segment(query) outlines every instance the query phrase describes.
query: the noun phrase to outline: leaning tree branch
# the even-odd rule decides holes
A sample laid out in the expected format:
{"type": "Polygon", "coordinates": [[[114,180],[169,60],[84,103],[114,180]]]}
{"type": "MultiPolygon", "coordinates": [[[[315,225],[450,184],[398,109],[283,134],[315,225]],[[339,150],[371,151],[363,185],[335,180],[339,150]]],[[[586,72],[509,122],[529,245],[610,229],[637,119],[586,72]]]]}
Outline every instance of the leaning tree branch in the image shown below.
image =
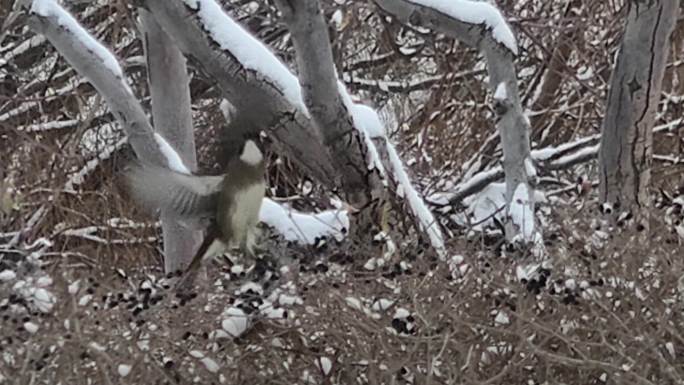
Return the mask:
{"type": "MultiPolygon", "coordinates": [[[[127,83],[122,70],[116,58],[84,29],[78,23],[71,15],[52,0],[24,1],[21,6],[28,12],[30,28],[46,37],[78,72],[88,79],[107,102],[113,114],[127,133],[129,142],[137,154],[147,163],[163,164],[163,158],[152,137],[152,128],[142,108],[127,83]]],[[[20,242],[23,235],[43,220],[47,212],[46,204],[43,204],[32,216],[25,226],[9,241],[9,246],[13,246],[20,242]]],[[[65,187],[72,188],[76,184],[69,181],[65,187]]]]}
{"type": "Polygon", "coordinates": [[[90,81],[99,93],[103,96],[112,112],[125,131],[134,150],[144,161],[156,164],[164,164],[164,159],[153,139],[153,130],[143,110],[126,81],[125,76],[115,56],[84,30],[71,15],[52,0],[35,0],[24,5],[29,15],[29,23],[33,30],[45,36],[75,69],[90,81]]]}

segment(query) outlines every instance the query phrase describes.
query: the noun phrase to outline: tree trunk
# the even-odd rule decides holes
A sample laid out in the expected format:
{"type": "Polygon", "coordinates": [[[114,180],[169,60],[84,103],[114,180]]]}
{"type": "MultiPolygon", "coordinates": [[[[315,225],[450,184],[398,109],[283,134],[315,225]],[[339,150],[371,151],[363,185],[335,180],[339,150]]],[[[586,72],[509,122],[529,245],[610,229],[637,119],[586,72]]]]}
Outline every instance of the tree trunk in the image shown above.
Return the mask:
{"type": "Polygon", "coordinates": [[[649,187],[652,157],[652,133],[669,46],[669,40],[678,12],[678,0],[642,1],[633,0],[628,2],[629,10],[624,34],[611,81],[599,152],[599,191],[602,211],[614,222],[626,211],[634,218],[637,230],[648,229],[649,187]]]}
{"type": "MultiPolygon", "coordinates": [[[[149,87],[151,96],[153,125],[157,130],[177,152],[188,169],[195,170],[197,165],[192,118],[189,82],[184,56],[148,11],[140,8],[149,87]]],[[[195,223],[181,223],[172,219],[166,212],[161,214],[164,248],[164,266],[167,273],[184,269],[189,263],[202,234],[195,223]]]]}

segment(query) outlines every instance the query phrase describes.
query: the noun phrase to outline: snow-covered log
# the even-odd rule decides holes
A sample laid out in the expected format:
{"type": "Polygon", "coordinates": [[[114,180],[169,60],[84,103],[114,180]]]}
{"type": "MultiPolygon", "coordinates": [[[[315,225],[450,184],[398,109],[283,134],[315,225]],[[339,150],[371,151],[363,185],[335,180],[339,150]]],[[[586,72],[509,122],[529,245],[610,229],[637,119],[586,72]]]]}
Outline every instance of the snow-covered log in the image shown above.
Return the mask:
{"type": "MultiPolygon", "coordinates": [[[[515,192],[521,184],[525,186],[525,191],[529,191],[529,177],[525,163],[530,154],[529,133],[530,126],[521,106],[514,60],[518,52],[516,39],[497,7],[485,2],[461,0],[375,0],[379,7],[404,22],[432,29],[464,42],[482,52],[487,61],[490,91],[494,94],[494,107],[497,114],[497,128],[500,134],[504,156],[503,167],[505,174],[507,203],[511,204],[515,192]]],[[[506,227],[506,236],[509,241],[516,237],[522,228],[529,229],[529,224],[517,223],[513,217],[506,227]]],[[[531,199],[528,206],[530,210],[534,211],[534,203],[531,199]]]]}

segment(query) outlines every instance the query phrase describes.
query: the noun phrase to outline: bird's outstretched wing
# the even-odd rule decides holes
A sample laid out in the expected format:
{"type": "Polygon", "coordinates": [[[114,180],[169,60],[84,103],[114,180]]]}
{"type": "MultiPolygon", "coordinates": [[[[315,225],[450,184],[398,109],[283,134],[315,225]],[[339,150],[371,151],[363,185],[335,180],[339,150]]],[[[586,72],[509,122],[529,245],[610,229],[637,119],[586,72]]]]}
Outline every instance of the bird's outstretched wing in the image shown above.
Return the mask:
{"type": "Polygon", "coordinates": [[[163,167],[133,164],[126,175],[129,188],[134,199],[150,211],[169,210],[180,217],[195,218],[210,218],[215,215],[216,203],[224,176],[198,176],[179,173],[163,167]]]}

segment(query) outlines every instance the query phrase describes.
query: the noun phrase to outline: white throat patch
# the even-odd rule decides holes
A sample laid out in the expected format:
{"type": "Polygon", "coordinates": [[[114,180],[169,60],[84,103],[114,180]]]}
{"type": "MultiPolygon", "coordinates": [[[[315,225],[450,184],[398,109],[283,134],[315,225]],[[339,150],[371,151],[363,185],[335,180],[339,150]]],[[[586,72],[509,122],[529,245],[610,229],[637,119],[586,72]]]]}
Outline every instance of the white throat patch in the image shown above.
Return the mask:
{"type": "Polygon", "coordinates": [[[261,152],[253,140],[246,140],[244,147],[240,156],[240,160],[252,166],[259,164],[262,160],[263,156],[261,152]]]}

